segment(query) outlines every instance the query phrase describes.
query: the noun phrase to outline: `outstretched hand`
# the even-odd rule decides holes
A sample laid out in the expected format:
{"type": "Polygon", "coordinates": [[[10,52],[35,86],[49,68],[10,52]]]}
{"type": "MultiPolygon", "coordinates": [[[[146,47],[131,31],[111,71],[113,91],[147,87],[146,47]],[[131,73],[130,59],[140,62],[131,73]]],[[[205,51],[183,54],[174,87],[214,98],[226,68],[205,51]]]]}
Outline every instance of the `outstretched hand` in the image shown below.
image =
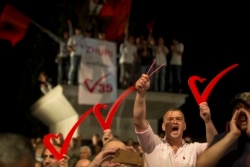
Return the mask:
{"type": "Polygon", "coordinates": [[[150,86],[150,80],[148,75],[146,74],[142,74],[140,78],[136,81],[135,86],[136,89],[139,94],[144,95],[149,88],[150,86]]]}

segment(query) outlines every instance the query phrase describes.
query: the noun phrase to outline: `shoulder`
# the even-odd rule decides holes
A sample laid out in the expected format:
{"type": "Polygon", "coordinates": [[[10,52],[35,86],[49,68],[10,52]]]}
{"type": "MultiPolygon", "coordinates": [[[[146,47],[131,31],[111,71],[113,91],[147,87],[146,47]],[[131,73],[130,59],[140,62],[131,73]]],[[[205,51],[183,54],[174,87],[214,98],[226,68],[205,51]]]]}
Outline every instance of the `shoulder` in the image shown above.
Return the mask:
{"type": "Polygon", "coordinates": [[[207,148],[208,144],[209,143],[203,142],[205,143],[197,142],[192,142],[194,143],[189,143],[184,145],[185,149],[189,151],[189,152],[196,153],[194,154],[199,155],[201,153],[207,148]]]}
{"type": "Polygon", "coordinates": [[[187,144],[188,146],[193,147],[197,147],[206,148],[208,144],[207,142],[195,142],[187,144]]]}

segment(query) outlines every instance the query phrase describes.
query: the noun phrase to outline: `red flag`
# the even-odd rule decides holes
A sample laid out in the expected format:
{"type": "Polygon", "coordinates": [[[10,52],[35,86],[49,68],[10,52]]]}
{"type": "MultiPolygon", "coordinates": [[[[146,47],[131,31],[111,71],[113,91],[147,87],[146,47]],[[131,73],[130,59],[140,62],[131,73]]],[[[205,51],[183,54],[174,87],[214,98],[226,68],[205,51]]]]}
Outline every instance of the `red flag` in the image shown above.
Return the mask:
{"type": "Polygon", "coordinates": [[[118,40],[122,38],[123,38],[128,20],[129,15],[130,13],[132,0],[110,0],[105,4],[104,4],[101,11],[100,12],[100,17],[109,17],[109,20],[107,24],[105,30],[104,28],[106,39],[112,41],[118,40]]]}
{"type": "Polygon", "coordinates": [[[30,22],[30,19],[25,15],[9,4],[6,4],[4,8],[0,17],[0,39],[2,39],[9,40],[13,46],[23,38],[26,32],[30,22]]]}
{"type": "Polygon", "coordinates": [[[153,31],[153,29],[155,22],[156,19],[154,18],[152,21],[146,24],[147,29],[151,32],[153,31]]]}
{"type": "Polygon", "coordinates": [[[112,4],[114,3],[113,0],[109,0],[108,2],[104,3],[102,8],[99,14],[99,17],[112,17],[114,14],[114,7],[116,7],[112,4]]]}

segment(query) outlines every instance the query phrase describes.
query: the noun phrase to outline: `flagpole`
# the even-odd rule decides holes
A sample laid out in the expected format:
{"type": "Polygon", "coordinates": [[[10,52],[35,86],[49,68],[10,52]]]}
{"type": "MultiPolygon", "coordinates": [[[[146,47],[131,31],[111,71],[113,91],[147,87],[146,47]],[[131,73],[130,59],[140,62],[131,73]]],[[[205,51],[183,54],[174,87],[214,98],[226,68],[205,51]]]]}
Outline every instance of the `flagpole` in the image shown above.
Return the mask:
{"type": "Polygon", "coordinates": [[[45,30],[45,28],[38,24],[38,23],[31,19],[30,21],[36,26],[42,30],[45,30]]]}
{"type": "Polygon", "coordinates": [[[130,4],[130,8],[129,15],[128,15],[126,24],[125,29],[125,40],[128,38],[129,34],[129,24],[131,12],[132,4],[132,0],[129,1],[131,1],[130,4]]]}

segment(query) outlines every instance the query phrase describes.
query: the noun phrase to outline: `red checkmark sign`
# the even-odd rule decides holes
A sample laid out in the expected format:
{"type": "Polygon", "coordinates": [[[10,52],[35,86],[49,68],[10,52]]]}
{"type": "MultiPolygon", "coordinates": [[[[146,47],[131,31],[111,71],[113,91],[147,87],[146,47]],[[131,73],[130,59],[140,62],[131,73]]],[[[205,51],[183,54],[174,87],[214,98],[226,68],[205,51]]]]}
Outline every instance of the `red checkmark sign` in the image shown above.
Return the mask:
{"type": "Polygon", "coordinates": [[[56,150],[51,142],[51,139],[54,138],[58,138],[60,137],[60,133],[59,135],[52,134],[49,134],[44,136],[43,141],[44,144],[50,151],[58,161],[62,159],[63,159],[63,155],[67,153],[68,148],[72,137],[74,133],[77,128],[81,123],[93,110],[93,108],[91,108],[83,114],[75,124],[70,131],[66,137],[61,148],[60,152],[59,152],[56,150]]]}
{"type": "Polygon", "coordinates": [[[113,118],[118,108],[124,99],[131,93],[135,90],[135,86],[131,86],[122,93],[113,105],[110,110],[107,116],[105,122],[101,113],[101,109],[106,109],[107,105],[101,104],[96,104],[82,115],[72,128],[66,137],[61,148],[60,152],[59,152],[56,150],[51,142],[51,139],[54,138],[59,138],[60,136],[60,134],[57,135],[53,134],[48,134],[44,136],[43,141],[44,144],[50,151],[58,161],[62,159],[64,154],[66,154],[72,137],[77,128],[82,122],[89,114],[94,111],[95,116],[103,129],[110,129],[113,118]]]}
{"type": "Polygon", "coordinates": [[[105,121],[101,113],[101,109],[106,109],[108,105],[100,104],[95,105],[94,109],[93,110],[95,111],[93,111],[95,115],[103,130],[110,129],[112,123],[113,117],[114,119],[115,114],[118,110],[119,107],[124,99],[131,93],[135,90],[135,86],[131,86],[125,90],[119,97],[113,105],[107,115],[105,121]]]}
{"type": "Polygon", "coordinates": [[[100,82],[105,78],[109,76],[111,73],[109,73],[103,76],[97,80],[96,80],[92,86],[89,85],[89,82],[94,81],[90,79],[85,79],[84,82],[85,85],[88,90],[88,91],[92,93],[100,82]]]}
{"type": "Polygon", "coordinates": [[[188,84],[194,96],[197,103],[198,104],[202,103],[203,102],[207,101],[208,97],[210,94],[212,90],[219,80],[227,73],[231,70],[239,65],[240,64],[234,64],[230,66],[222,71],[211,81],[210,82],[206,87],[204,91],[201,96],[198,90],[196,85],[196,81],[203,82],[207,79],[206,78],[202,78],[198,76],[191,76],[188,81],[188,84]]]}

